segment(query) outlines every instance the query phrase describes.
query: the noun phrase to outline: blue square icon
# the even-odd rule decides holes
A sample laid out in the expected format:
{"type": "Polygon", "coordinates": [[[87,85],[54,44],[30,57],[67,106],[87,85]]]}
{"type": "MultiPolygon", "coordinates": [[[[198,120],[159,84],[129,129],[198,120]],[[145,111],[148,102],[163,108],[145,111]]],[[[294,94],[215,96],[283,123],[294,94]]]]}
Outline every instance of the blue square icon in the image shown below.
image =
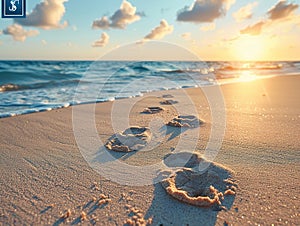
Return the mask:
{"type": "Polygon", "coordinates": [[[25,1],[27,0],[2,0],[2,18],[25,18],[26,16],[26,5],[25,1]]]}

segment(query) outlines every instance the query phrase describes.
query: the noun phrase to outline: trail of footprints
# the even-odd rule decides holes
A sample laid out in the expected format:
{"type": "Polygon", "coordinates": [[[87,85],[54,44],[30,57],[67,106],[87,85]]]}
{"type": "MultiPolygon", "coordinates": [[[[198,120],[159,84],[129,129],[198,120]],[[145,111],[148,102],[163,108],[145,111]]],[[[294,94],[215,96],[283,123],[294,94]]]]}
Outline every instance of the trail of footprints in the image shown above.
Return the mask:
{"type": "MultiPolygon", "coordinates": [[[[220,176],[224,174],[230,178],[230,171],[212,163],[207,173],[213,173],[213,176],[199,173],[193,169],[201,162],[206,161],[198,154],[192,154],[186,166],[179,170],[173,175],[162,181],[162,185],[168,194],[172,197],[182,202],[200,207],[209,207],[215,205],[223,207],[220,201],[227,195],[235,195],[236,191],[234,186],[224,188],[225,185],[234,185],[232,181],[226,181],[220,176]],[[225,192],[220,192],[211,185],[216,183],[225,192]],[[185,188],[186,183],[193,185],[191,191],[185,188]],[[182,186],[176,187],[182,183],[182,186]],[[192,162],[191,166],[187,165],[192,162]]],[[[137,151],[147,145],[150,140],[152,135],[148,127],[131,127],[120,133],[116,134],[109,138],[105,146],[109,151],[126,152],[137,151]]],[[[98,197],[94,197],[86,204],[80,208],[80,214],[74,210],[68,209],[60,214],[60,222],[71,222],[71,224],[76,224],[89,221],[92,224],[101,223],[95,212],[98,209],[103,209],[113,201],[108,195],[101,193],[98,197]]],[[[134,200],[128,195],[122,193],[118,203],[124,202],[124,208],[128,217],[123,223],[128,226],[142,226],[151,225],[153,221],[153,216],[146,219],[144,214],[140,209],[129,203],[134,200]]],[[[173,127],[179,127],[196,128],[206,123],[197,117],[192,115],[187,115],[183,116],[179,115],[171,120],[165,125],[173,127]]],[[[164,111],[164,108],[158,107],[149,107],[140,113],[155,114],[164,111]]],[[[180,153],[169,157],[171,165],[179,160],[187,153],[180,153]]],[[[179,102],[172,100],[167,100],[159,103],[163,105],[172,105],[179,102]]],[[[92,186],[93,191],[102,191],[96,182],[92,186]]],[[[166,95],[165,97],[174,97],[166,95]]],[[[133,191],[128,194],[134,193],[133,191]]],[[[48,207],[53,208],[54,206],[48,207]]]]}

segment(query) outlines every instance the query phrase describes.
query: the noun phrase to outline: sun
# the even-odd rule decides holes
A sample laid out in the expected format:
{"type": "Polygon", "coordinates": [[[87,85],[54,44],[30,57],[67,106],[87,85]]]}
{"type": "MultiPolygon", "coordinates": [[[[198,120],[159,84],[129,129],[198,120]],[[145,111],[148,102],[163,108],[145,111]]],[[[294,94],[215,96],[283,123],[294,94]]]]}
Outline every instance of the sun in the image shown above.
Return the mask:
{"type": "Polygon", "coordinates": [[[233,46],[236,57],[236,60],[241,61],[258,61],[263,59],[265,54],[264,50],[265,48],[265,44],[264,40],[260,37],[246,36],[244,36],[237,40],[234,47],[233,46]]]}

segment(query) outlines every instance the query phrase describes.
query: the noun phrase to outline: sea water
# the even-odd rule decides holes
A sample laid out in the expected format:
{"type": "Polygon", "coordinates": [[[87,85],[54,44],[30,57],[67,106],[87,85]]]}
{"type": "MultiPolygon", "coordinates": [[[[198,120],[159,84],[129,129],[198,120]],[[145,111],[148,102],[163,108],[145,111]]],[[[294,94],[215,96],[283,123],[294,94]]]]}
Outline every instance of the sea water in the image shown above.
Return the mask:
{"type": "Polygon", "coordinates": [[[199,87],[231,82],[242,82],[271,76],[292,75],[296,75],[300,74],[300,62],[182,62],[141,61],[137,62],[115,61],[6,61],[0,61],[0,117],[8,117],[23,114],[49,110],[66,107],[76,104],[110,101],[117,99],[141,96],[146,92],[150,92],[160,90],[177,89],[191,87],[199,87]]]}

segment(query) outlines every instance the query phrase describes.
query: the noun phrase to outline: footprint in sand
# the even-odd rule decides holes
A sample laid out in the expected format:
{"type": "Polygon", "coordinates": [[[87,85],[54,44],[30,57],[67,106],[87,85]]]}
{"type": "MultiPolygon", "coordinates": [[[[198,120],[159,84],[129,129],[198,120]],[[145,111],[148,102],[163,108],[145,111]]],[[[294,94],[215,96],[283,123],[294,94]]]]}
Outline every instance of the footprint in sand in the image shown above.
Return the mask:
{"type": "Polygon", "coordinates": [[[168,166],[177,167],[181,167],[161,182],[162,186],[170,196],[182,202],[199,207],[216,207],[219,209],[225,208],[222,205],[228,195],[235,195],[237,184],[232,180],[233,172],[229,169],[215,163],[211,162],[209,166],[205,172],[198,172],[199,163],[208,162],[197,153],[182,152],[184,153],[168,154],[164,161],[168,166]]]}
{"type": "Polygon", "coordinates": [[[183,127],[194,128],[198,127],[204,124],[204,121],[200,119],[199,120],[196,116],[190,115],[186,115],[188,116],[178,116],[174,118],[170,121],[167,124],[167,126],[179,127],[183,127]]]}
{"type": "Polygon", "coordinates": [[[174,96],[170,94],[166,94],[162,95],[162,98],[173,98],[174,96]]]}
{"type": "Polygon", "coordinates": [[[159,113],[165,110],[163,109],[165,108],[159,107],[147,107],[149,108],[145,108],[141,113],[148,114],[154,114],[159,113]]]}
{"type": "Polygon", "coordinates": [[[143,149],[151,140],[152,134],[149,128],[145,127],[139,127],[135,126],[137,127],[131,127],[122,132],[118,133],[117,133],[111,137],[109,139],[105,145],[105,147],[109,150],[119,152],[128,152],[137,151],[143,149]]]}
{"type": "Polygon", "coordinates": [[[173,100],[169,99],[171,100],[165,100],[160,102],[160,104],[165,105],[171,105],[176,104],[179,102],[177,101],[173,100]]]}

